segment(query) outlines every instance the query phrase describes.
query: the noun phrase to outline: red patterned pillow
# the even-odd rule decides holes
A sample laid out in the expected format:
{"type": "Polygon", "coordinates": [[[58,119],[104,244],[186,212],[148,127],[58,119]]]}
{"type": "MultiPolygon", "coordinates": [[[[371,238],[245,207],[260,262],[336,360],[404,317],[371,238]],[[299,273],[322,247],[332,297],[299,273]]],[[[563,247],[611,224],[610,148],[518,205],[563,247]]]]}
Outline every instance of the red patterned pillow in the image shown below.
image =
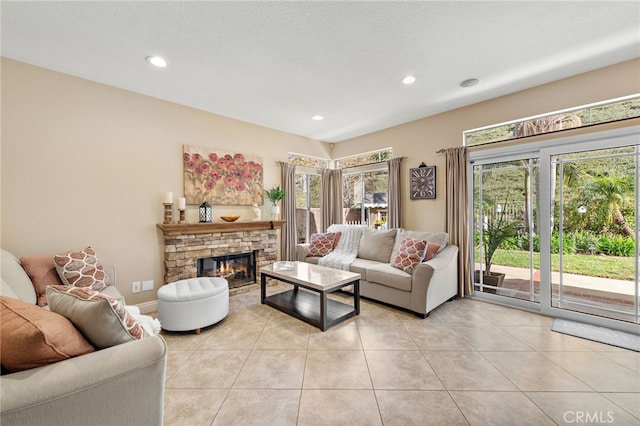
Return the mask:
{"type": "Polygon", "coordinates": [[[141,324],[132,317],[122,304],[107,295],[93,291],[88,288],[65,286],[47,286],[47,297],[51,311],[62,315],[69,319],[96,348],[101,349],[139,339],[148,336],[141,324]]]}
{"type": "Polygon", "coordinates": [[[85,249],[81,251],[71,251],[54,256],[54,262],[59,276],[63,284],[78,287],[87,287],[98,292],[111,285],[109,277],[106,274],[93,248],[89,246],[85,249]]]}
{"type": "Polygon", "coordinates": [[[407,273],[412,274],[416,265],[421,262],[424,257],[428,243],[424,240],[421,240],[410,237],[406,237],[401,242],[398,253],[395,256],[390,265],[407,273]]]}
{"type": "Polygon", "coordinates": [[[336,247],[342,233],[338,232],[336,233],[320,233],[312,234],[310,239],[310,243],[307,249],[306,257],[322,257],[330,253],[336,247]]]}

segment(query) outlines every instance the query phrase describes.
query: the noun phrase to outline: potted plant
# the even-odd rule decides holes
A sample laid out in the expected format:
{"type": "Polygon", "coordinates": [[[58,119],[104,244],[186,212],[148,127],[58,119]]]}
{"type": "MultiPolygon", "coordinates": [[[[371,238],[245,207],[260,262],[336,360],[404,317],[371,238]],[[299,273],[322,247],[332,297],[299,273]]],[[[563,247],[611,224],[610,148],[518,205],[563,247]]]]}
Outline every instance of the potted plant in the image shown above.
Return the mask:
{"type": "MultiPolygon", "coordinates": [[[[504,209],[497,209],[496,214],[488,218],[484,226],[482,233],[482,238],[483,258],[485,266],[482,275],[483,284],[500,287],[504,280],[505,274],[495,272],[491,272],[492,260],[497,249],[508,239],[516,236],[519,227],[517,222],[509,220],[506,216],[504,209]]],[[[480,270],[475,270],[475,283],[480,282],[480,270]]],[[[490,289],[489,292],[495,292],[490,289]]]]}
{"type": "Polygon", "coordinates": [[[265,190],[265,194],[272,204],[272,218],[275,219],[279,216],[280,211],[280,207],[278,203],[285,198],[286,193],[280,188],[281,187],[277,185],[268,190],[265,190]]]}

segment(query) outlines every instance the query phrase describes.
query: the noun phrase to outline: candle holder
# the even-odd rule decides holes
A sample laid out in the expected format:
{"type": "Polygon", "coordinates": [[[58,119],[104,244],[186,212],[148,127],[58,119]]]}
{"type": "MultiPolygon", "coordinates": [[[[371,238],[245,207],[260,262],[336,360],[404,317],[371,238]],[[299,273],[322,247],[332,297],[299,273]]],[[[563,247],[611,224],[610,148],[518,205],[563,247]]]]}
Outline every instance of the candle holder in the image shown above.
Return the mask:
{"type": "Polygon", "coordinates": [[[163,203],[164,207],[164,224],[169,224],[173,223],[173,203],[163,203]]]}
{"type": "Polygon", "coordinates": [[[185,218],[185,209],[179,209],[179,219],[178,223],[180,224],[184,224],[186,223],[185,218]]]}

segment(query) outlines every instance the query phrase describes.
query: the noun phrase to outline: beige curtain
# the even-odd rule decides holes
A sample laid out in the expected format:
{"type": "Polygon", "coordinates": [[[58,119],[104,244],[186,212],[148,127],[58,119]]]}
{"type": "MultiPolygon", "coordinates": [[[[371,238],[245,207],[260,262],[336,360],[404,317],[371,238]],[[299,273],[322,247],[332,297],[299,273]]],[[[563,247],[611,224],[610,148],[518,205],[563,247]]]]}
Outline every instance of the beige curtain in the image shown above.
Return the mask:
{"type": "Polygon", "coordinates": [[[462,147],[445,149],[446,161],[446,231],[449,235],[449,241],[459,247],[458,269],[459,283],[458,296],[463,297],[472,294],[472,287],[470,267],[470,232],[467,180],[467,147],[462,147]]]}
{"type": "Polygon", "coordinates": [[[286,195],[283,201],[282,212],[282,219],[286,221],[282,230],[281,247],[281,256],[282,260],[296,260],[295,247],[297,242],[296,227],[295,181],[295,164],[281,162],[281,174],[283,189],[286,195]]]}
{"type": "Polygon", "coordinates": [[[388,206],[387,221],[387,229],[398,228],[402,226],[401,191],[401,164],[405,157],[399,157],[387,160],[388,176],[388,198],[387,202],[388,206]]]}
{"type": "Polygon", "coordinates": [[[322,219],[322,232],[326,232],[327,228],[333,224],[341,224],[343,221],[343,209],[342,202],[343,198],[342,170],[338,169],[323,169],[321,176],[321,197],[320,204],[322,219]]]}

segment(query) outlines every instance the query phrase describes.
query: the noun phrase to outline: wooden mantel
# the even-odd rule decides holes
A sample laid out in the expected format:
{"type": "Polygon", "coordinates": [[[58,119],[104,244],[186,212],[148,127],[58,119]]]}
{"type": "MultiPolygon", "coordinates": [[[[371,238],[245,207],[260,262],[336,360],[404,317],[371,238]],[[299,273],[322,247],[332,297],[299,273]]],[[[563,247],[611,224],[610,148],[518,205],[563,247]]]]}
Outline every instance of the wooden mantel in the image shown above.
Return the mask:
{"type": "Polygon", "coordinates": [[[162,230],[165,236],[169,236],[212,233],[219,232],[230,232],[260,230],[278,229],[286,222],[282,220],[271,220],[269,221],[247,221],[225,222],[197,223],[175,224],[158,224],[157,227],[162,230]]]}

